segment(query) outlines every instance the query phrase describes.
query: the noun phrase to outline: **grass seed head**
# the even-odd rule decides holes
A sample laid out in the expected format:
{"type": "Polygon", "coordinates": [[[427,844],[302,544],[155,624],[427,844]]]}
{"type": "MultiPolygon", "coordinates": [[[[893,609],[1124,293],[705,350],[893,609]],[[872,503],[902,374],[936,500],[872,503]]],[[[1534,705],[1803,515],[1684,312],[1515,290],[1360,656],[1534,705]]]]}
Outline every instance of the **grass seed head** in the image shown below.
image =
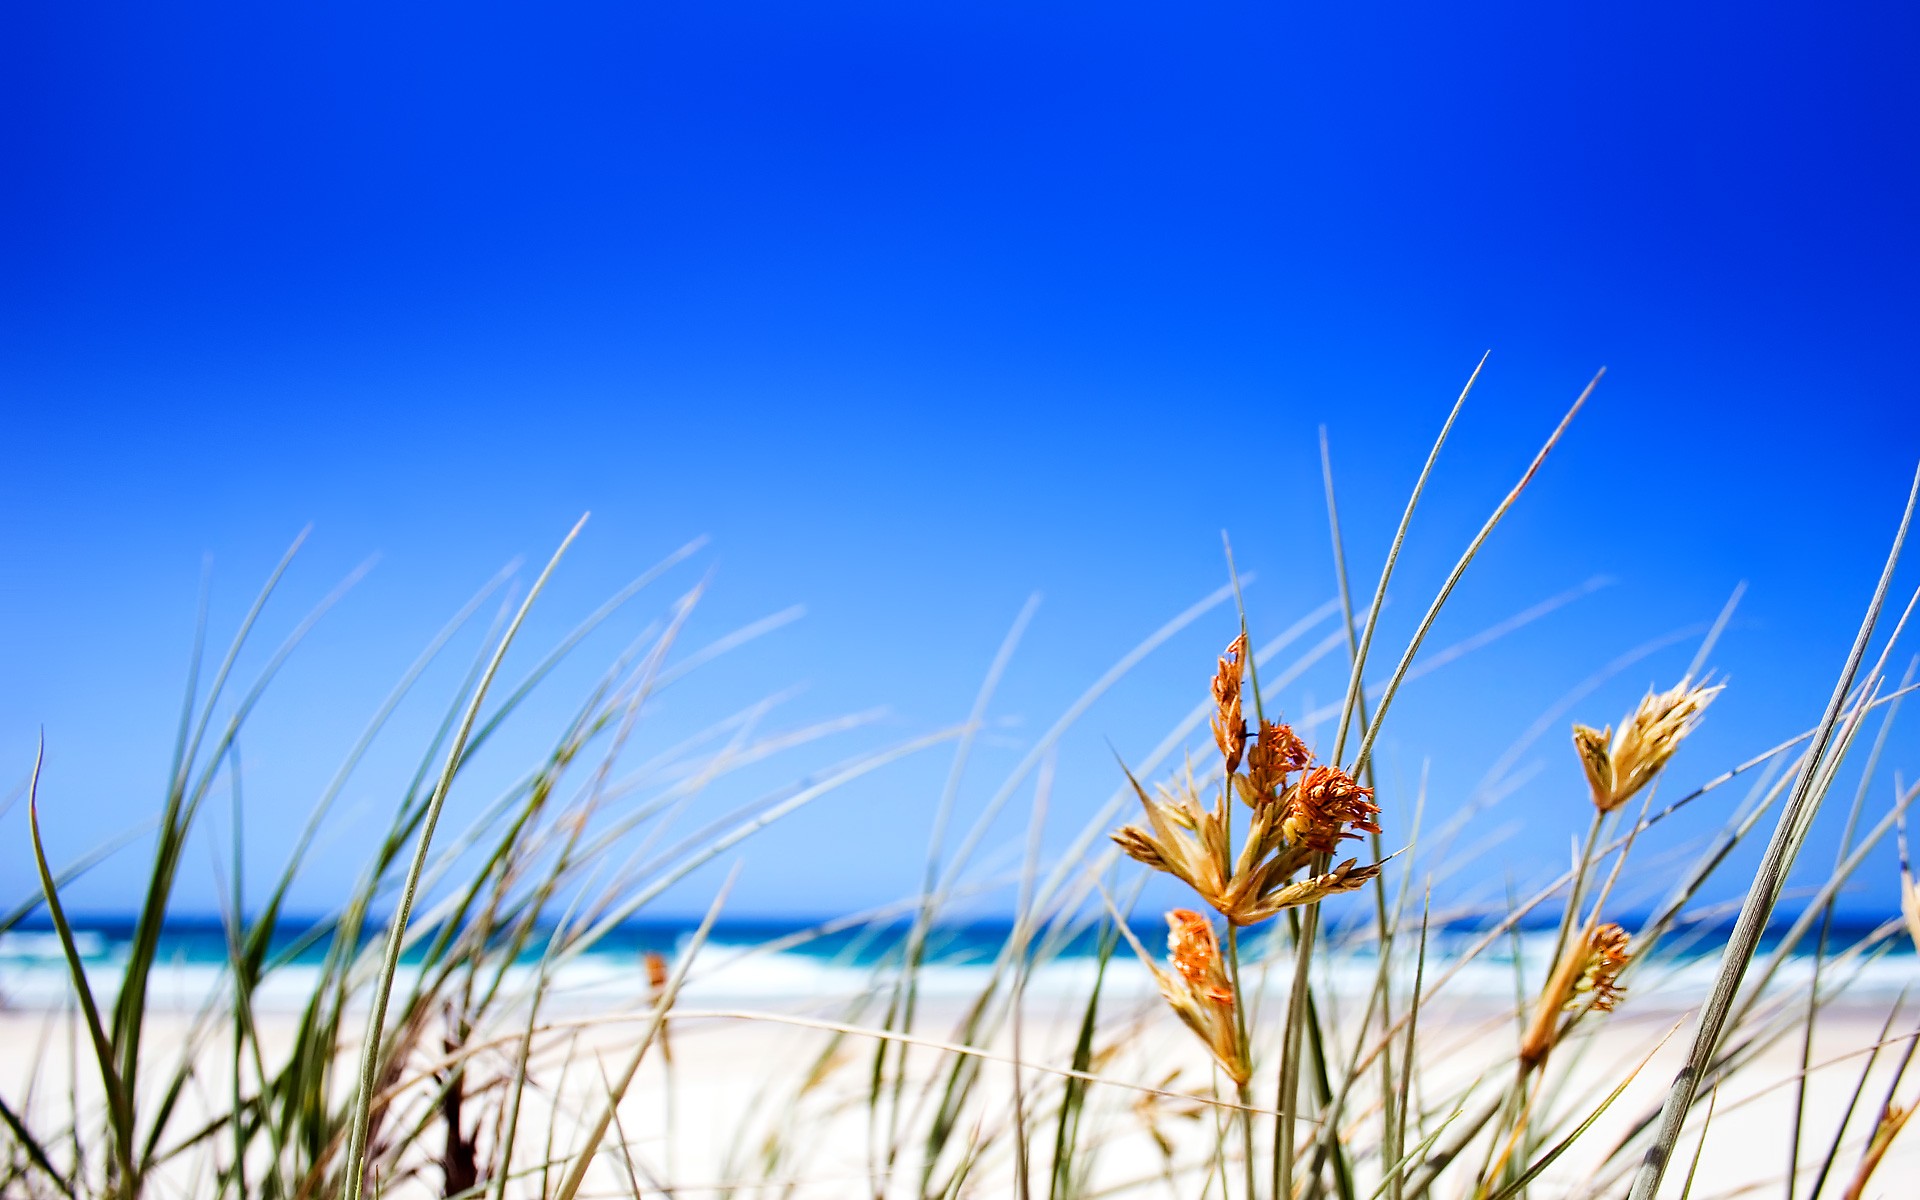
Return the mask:
{"type": "Polygon", "coordinates": [[[1615,735],[1611,726],[1599,731],[1584,725],[1574,725],[1573,738],[1595,805],[1603,812],[1615,811],[1651,782],[1697,725],[1703,712],[1724,685],[1693,684],[1690,679],[1685,679],[1664,693],[1649,692],[1615,735]]]}
{"type": "Polygon", "coordinates": [[[1220,907],[1227,890],[1232,865],[1228,862],[1226,823],[1231,814],[1218,804],[1211,810],[1202,805],[1190,775],[1177,792],[1160,787],[1158,797],[1150,797],[1136,781],[1133,785],[1147,816],[1147,825],[1124,826],[1110,836],[1123,851],[1143,864],[1179,878],[1215,907],[1220,907]]]}
{"type": "Polygon", "coordinates": [[[1579,977],[1574,986],[1575,995],[1565,1003],[1570,1008],[1583,993],[1593,996],[1593,1009],[1604,1012],[1612,1011],[1624,995],[1624,989],[1617,981],[1620,974],[1631,960],[1632,952],[1629,935],[1621,925],[1610,923],[1595,928],[1586,936],[1584,950],[1585,960],[1579,977]]]}
{"type": "Polygon", "coordinates": [[[1247,737],[1242,705],[1243,662],[1246,642],[1244,633],[1235,638],[1220,658],[1211,686],[1216,709],[1212,722],[1212,729],[1217,746],[1226,761],[1225,771],[1229,776],[1237,770],[1246,749],[1247,737]]]}
{"type": "Polygon", "coordinates": [[[1610,748],[1612,726],[1599,730],[1576,723],[1573,728],[1573,742],[1587,780],[1595,805],[1604,812],[1613,804],[1614,778],[1610,748]]]}
{"type": "Polygon", "coordinates": [[[1330,896],[1356,890],[1374,879],[1381,872],[1378,864],[1360,866],[1357,859],[1350,858],[1322,874],[1272,888],[1235,907],[1229,916],[1238,925],[1250,925],[1263,921],[1285,909],[1315,903],[1330,896]]]}
{"type": "Polygon", "coordinates": [[[1588,928],[1578,933],[1563,951],[1550,976],[1521,1042],[1520,1063],[1529,1071],[1544,1061],[1564,1031],[1563,1014],[1571,1010],[1577,1019],[1581,999],[1590,997],[1592,1010],[1610,1013],[1625,994],[1617,979],[1633,957],[1629,934],[1618,924],[1609,923],[1588,928]]]}
{"type": "Polygon", "coordinates": [[[1134,826],[1124,826],[1112,834],[1112,840],[1130,857],[1152,869],[1164,872],[1172,872],[1167,860],[1161,853],[1157,842],[1146,831],[1134,826]]]}
{"type": "Polygon", "coordinates": [[[1290,777],[1307,769],[1313,758],[1305,743],[1289,725],[1277,722],[1262,722],[1258,739],[1246,752],[1246,775],[1236,777],[1242,799],[1255,808],[1261,807],[1278,797],[1290,777]]]}
{"type": "Polygon", "coordinates": [[[1251,1074],[1249,1059],[1237,1031],[1234,988],[1227,975],[1212,922],[1205,915],[1191,910],[1175,909],[1167,914],[1170,971],[1153,968],[1156,980],[1166,1000],[1183,1022],[1199,1036],[1224,1071],[1237,1083],[1246,1083],[1251,1074]]]}
{"type": "Polygon", "coordinates": [[[1338,767],[1320,766],[1310,770],[1286,796],[1286,814],[1280,829],[1289,845],[1305,848],[1317,853],[1333,853],[1341,841],[1359,836],[1358,831],[1380,833],[1381,829],[1374,820],[1380,809],[1372,802],[1373,789],[1363,787],[1338,767]]]}
{"type": "Polygon", "coordinates": [[[1155,795],[1129,776],[1146,815],[1146,823],[1124,826],[1110,835],[1123,852],[1143,865],[1182,880],[1206,903],[1238,927],[1258,923],[1289,907],[1315,903],[1329,895],[1352,890],[1379,875],[1379,866],[1361,867],[1351,859],[1320,875],[1295,882],[1294,877],[1322,854],[1331,855],[1342,841],[1381,831],[1372,792],[1336,766],[1312,767],[1312,754],[1298,734],[1285,723],[1261,721],[1257,740],[1249,745],[1241,708],[1241,669],[1245,648],[1244,634],[1229,645],[1211,682],[1214,707],[1213,734],[1227,766],[1220,798],[1212,806],[1202,803],[1191,767],[1178,787],[1155,786],[1155,795]],[[1231,794],[1237,794],[1253,809],[1244,838],[1233,836],[1231,794]]]}
{"type": "Polygon", "coordinates": [[[1170,962],[1193,993],[1213,1003],[1230,1005],[1234,996],[1226,976],[1215,933],[1209,919],[1191,910],[1177,909],[1168,913],[1170,962]]]}

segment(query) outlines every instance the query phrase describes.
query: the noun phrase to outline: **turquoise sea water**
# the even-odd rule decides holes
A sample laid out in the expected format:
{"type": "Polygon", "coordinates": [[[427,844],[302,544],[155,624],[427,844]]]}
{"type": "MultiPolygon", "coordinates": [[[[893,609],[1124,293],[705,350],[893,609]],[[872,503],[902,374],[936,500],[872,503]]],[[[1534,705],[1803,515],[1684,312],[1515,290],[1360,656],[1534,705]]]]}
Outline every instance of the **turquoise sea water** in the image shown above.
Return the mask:
{"type": "MultiPolygon", "coordinates": [[[[900,923],[842,928],[802,921],[735,920],[719,923],[689,977],[690,996],[794,1002],[859,993],[893,972],[907,927],[900,923]]],[[[645,990],[644,955],[653,951],[672,957],[688,945],[698,922],[692,920],[653,920],[624,923],[556,968],[555,994],[583,1002],[612,1002],[645,990]]],[[[217,919],[171,923],[163,932],[150,988],[153,1003],[196,1008],[222,989],[228,938],[217,919]]],[[[70,993],[66,962],[50,925],[27,922],[0,936],[0,1004],[25,1010],[66,1004],[70,993]]],[[[983,986],[1012,929],[1006,920],[939,925],[930,937],[921,990],[930,996],[968,996],[983,986]]],[[[1886,927],[1884,922],[1836,917],[1827,944],[1843,967],[1831,973],[1855,999],[1880,999],[1920,980],[1920,963],[1904,935],[1882,938],[1872,953],[1847,958],[1843,951],[1886,927]]],[[[1641,988],[1678,1004],[1703,991],[1728,931],[1726,925],[1685,927],[1666,938],[1656,971],[1646,972],[1641,988]]],[[[1515,955],[1530,974],[1537,973],[1553,938],[1552,924],[1539,922],[1486,946],[1449,986],[1454,995],[1511,998],[1515,955]]],[[[331,931],[311,922],[286,922],[273,941],[273,968],[256,1002],[265,1008],[298,1006],[327,951],[331,931]]],[[[1048,945],[1027,989],[1035,997],[1079,992],[1091,983],[1097,964],[1097,931],[1090,927],[1048,945]]],[[[75,937],[91,980],[102,990],[115,987],[133,935],[132,919],[108,917],[79,920],[75,937]]],[[[1429,939],[1429,971],[1442,970],[1483,939],[1487,923],[1461,921],[1435,930],[1429,939]]],[[[1329,967],[1330,986],[1365,988],[1377,964],[1368,945],[1359,942],[1329,967]]],[[[1110,975],[1114,988],[1144,992],[1151,984],[1123,942],[1110,975]]],[[[1791,949],[1778,976],[1783,986],[1804,980],[1810,970],[1814,936],[1791,949]]],[[[513,969],[531,978],[545,947],[546,930],[537,933],[513,969]]],[[[1163,943],[1165,928],[1142,920],[1134,933],[1155,954],[1163,943]]],[[[1762,943],[1761,959],[1776,952],[1791,923],[1783,920],[1762,943]]],[[[1250,938],[1245,951],[1257,958],[1264,947],[1250,938]]]]}

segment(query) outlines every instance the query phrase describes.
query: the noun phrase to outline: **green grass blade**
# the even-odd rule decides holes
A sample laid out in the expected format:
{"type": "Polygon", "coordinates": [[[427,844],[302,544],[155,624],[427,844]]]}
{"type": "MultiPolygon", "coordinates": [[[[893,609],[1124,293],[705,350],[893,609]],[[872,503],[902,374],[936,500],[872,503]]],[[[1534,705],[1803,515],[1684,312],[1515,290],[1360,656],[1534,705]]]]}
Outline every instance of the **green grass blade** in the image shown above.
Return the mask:
{"type": "Polygon", "coordinates": [[[0,1100],[0,1123],[4,1123],[33,1165],[40,1169],[63,1195],[73,1197],[74,1193],[68,1182],[53,1164],[48,1154],[23,1121],[4,1100],[0,1100]]]}
{"type": "Polygon", "coordinates": [[[1383,1164],[1384,1178],[1370,1195],[1368,1200],[1379,1200],[1393,1189],[1399,1188],[1410,1167],[1421,1161],[1455,1120],[1461,1116],[1465,1109],[1456,1107],[1419,1143],[1409,1151],[1383,1164]]]}
{"type": "Polygon", "coordinates": [[[116,1068],[112,1045],[102,1021],[69,923],[46,858],[38,820],[37,789],[44,760],[44,738],[39,745],[28,791],[29,824],[35,861],[51,921],[57,933],[102,1078],[112,1131],[114,1156],[122,1187],[137,1193],[132,1100],[116,1068]]]}
{"type": "MultiPolygon", "coordinates": [[[[230,746],[273,678],[317,623],[372,567],[368,561],[351,572],[310,610],[278,647],[232,713],[219,740],[208,755],[209,763],[189,790],[181,779],[161,820],[155,856],[116,1003],[114,1032],[121,1076],[130,1095],[136,1091],[148,982],[188,835],[200,807],[209,792],[230,746]]],[[[233,658],[279,577],[277,573],[262,593],[222,669],[221,684],[233,658]]],[[[188,769],[193,765],[201,738],[198,731],[189,746],[188,769]]],[[[210,718],[218,687],[204,716],[210,718]]],[[[156,1137],[164,1123],[158,1123],[153,1132],[156,1137]]]]}
{"type": "MultiPolygon", "coordinates": [[[[53,875],[53,881],[59,887],[65,887],[120,850],[147,834],[153,827],[153,823],[147,822],[132,828],[95,847],[53,875]]],[[[0,934],[4,934],[38,910],[45,902],[45,894],[42,890],[30,896],[0,917],[0,934]]]]}
{"type": "Polygon", "coordinates": [[[374,999],[362,1052],[354,1114],[350,1124],[344,1190],[347,1200],[359,1200],[363,1187],[363,1174],[370,1109],[382,1046],[386,1009],[417,887],[439,815],[463,758],[466,743],[489,685],[532,606],[585,522],[584,515],[561,543],[508,626],[474,692],[449,752],[439,781],[430,799],[399,905],[390,925],[385,956],[375,983],[374,999]]]}
{"type": "Polygon", "coordinates": [[[1352,668],[1340,718],[1336,728],[1336,748],[1330,759],[1339,762],[1359,698],[1360,685],[1391,578],[1420,498],[1450,431],[1484,367],[1488,354],[1483,354],[1467,381],[1436,438],[1407,503],[1383,566],[1361,635],[1352,655],[1352,668]]]}
{"type": "Polygon", "coordinates": [[[1483,545],[1524,491],[1604,375],[1604,368],[1586,386],[1538,451],[1522,476],[1488,518],[1455,565],[1427,610],[1379,698],[1379,706],[1354,758],[1354,770],[1367,761],[1395,697],[1429,631],[1452,592],[1483,545]]]}
{"type": "MultiPolygon", "coordinates": [[[[1379,705],[1349,769],[1350,773],[1364,768],[1398,690],[1441,609],[1477,553],[1539,469],[1599,381],[1598,374],[1582,392],[1533,459],[1527,470],[1489,517],[1456,564],[1426,612],[1380,696],[1379,705]]],[[[1308,976],[1318,929],[1319,905],[1311,905],[1302,918],[1302,934],[1296,950],[1293,986],[1284,1036],[1276,1110],[1286,1115],[1279,1119],[1274,1195],[1291,1195],[1292,1156],[1299,1089],[1299,1069],[1302,1026],[1308,1005],[1308,976]]],[[[1336,726],[1336,743],[1332,761],[1341,762],[1347,730],[1350,724],[1378,610],[1382,607],[1389,570],[1384,572],[1358,653],[1341,719],[1336,726]]],[[[1310,870],[1325,870],[1325,863],[1317,859],[1310,870]]]]}
{"type": "MultiPolygon", "coordinates": [[[[1085,1080],[1070,1078],[1065,1081],[1060,1102],[1054,1142],[1052,1180],[1049,1193],[1050,1200],[1073,1200],[1075,1179],[1074,1165],[1079,1139],[1087,1087],[1085,1080]]],[[[1109,919],[1102,927],[1096,949],[1095,976],[1077,1034],[1071,1064],[1075,1071],[1087,1072],[1091,1069],[1102,989],[1119,936],[1109,919]]]]}

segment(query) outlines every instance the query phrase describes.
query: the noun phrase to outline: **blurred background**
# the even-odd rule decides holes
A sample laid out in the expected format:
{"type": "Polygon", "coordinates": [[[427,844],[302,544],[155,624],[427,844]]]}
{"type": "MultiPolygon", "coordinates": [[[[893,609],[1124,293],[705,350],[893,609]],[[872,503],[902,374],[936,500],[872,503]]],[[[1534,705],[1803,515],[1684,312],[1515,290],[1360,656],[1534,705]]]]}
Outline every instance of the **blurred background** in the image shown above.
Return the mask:
{"type": "MultiPolygon", "coordinates": [[[[22,787],[44,728],[43,826],[60,861],[148,820],[163,798],[205,570],[214,659],[287,544],[313,527],[235,675],[249,682],[304,613],[367,560],[374,564],[293,655],[241,738],[249,870],[276,871],[309,807],[386,692],[445,620],[513,559],[525,584],[582,511],[593,514],[507,665],[511,683],[609,594],[696,536],[712,540],[594,634],[476,761],[453,803],[468,816],[546,750],[607,663],[704,579],[685,654],[744,629],[762,633],[677,682],[646,722],[638,759],[771,696],[770,730],[864,713],[860,725],[729,778],[691,823],[862,753],[959,722],[1028,596],[1043,596],[990,709],[992,726],[959,793],[970,815],[1073,700],[1140,642],[1227,582],[1220,532],[1231,532],[1257,641],[1314,614],[1335,594],[1317,437],[1326,430],[1360,605],[1453,397],[1492,350],[1412,528],[1371,676],[1380,677],[1461,550],[1598,367],[1607,377],[1456,594],[1428,645],[1434,655],[1554,599],[1551,610],[1409,685],[1379,752],[1388,845],[1400,845],[1423,772],[1434,814],[1501,795],[1474,824],[1518,882],[1560,869],[1589,812],[1566,726],[1617,722],[1648,686],[1674,683],[1737,584],[1748,588],[1712,662],[1731,683],[1662,786],[1664,799],[1815,724],[1877,576],[1920,452],[1908,350],[1920,311],[1914,14],[1896,5],[1420,9],[1243,5],[719,4],[14,6],[0,35],[0,385],[10,452],[0,477],[1,881],[32,892],[22,787]]],[[[796,916],[848,911],[913,891],[949,756],[939,749],[873,774],[748,842],[736,912],[796,916]]],[[[1058,850],[1192,705],[1235,626],[1230,601],[1197,615],[1092,705],[1060,746],[1045,843],[1058,850]]],[[[293,902],[310,913],[334,904],[365,856],[354,830],[385,819],[487,630],[488,606],[423,683],[350,787],[293,902]]],[[[1345,672],[1338,649],[1271,697],[1291,717],[1336,701],[1345,672]]],[[[132,908],[142,872],[105,868],[76,885],[70,905],[99,913],[132,908]]],[[[223,885],[207,862],[230,834],[221,796],[179,902],[212,911],[223,885]]],[[[1708,836],[1745,792],[1728,787],[1669,825],[1670,845],[1708,836]]],[[[1867,914],[1894,903],[1891,847],[1842,903],[1867,914]]],[[[1814,879],[1830,865],[1844,803],[1831,804],[1801,866],[1814,879]]],[[[1871,802],[1881,812],[1915,742],[1896,725],[1871,802]]],[[[1031,779],[989,842],[1018,847],[1031,779]]],[[[705,907],[710,877],[668,897],[680,911],[705,907]]]]}

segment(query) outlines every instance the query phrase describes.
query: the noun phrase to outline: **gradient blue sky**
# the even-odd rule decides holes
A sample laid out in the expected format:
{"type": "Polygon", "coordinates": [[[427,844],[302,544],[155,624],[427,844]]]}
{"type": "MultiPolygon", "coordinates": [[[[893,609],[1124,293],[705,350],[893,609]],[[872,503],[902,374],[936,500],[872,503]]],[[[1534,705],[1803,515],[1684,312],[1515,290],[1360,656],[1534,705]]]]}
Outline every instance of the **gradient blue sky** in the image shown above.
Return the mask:
{"type": "MultiPolygon", "coordinates": [[[[1902,6],[1399,6],[646,3],[641,5],[16,5],[0,32],[0,383],[11,450],[0,478],[0,750],[23,779],[42,724],[50,747],[41,803],[57,858],[144,819],[159,802],[204,553],[214,561],[213,627],[228,630],[287,541],[315,525],[250,669],[313,601],[370,554],[380,562],[294,661],[244,742],[252,870],[267,872],[365,716],[446,616],[511,557],[542,558],[582,510],[595,513],[516,665],[647,564],[702,532],[714,545],[584,649],[456,801],[463,813],[541,748],[597,669],[673,597],[715,567],[696,641],[798,603],[807,617],[718,662],[663,704],[652,745],[794,683],[776,727],[887,704],[885,719],[739,784],[728,803],[839,757],[956,721],[1025,597],[1046,596],[994,711],[1006,719],[964,795],[975,806],[1038,730],[1130,645],[1223,581],[1218,531],[1233,530],[1258,631],[1277,632],[1332,594],[1314,431],[1329,427],[1356,571],[1368,581],[1444,410],[1483,350],[1494,352],[1415,527],[1385,637],[1390,646],[1595,367],[1609,376],[1435,631],[1436,649],[1595,577],[1613,582],[1412,689],[1382,748],[1392,817],[1428,759],[1436,807],[1454,806],[1538,713],[1622,652],[1711,617],[1740,579],[1751,589],[1717,659],[1735,683],[1674,770],[1695,780],[1814,722],[1868,594],[1920,450],[1912,370],[1920,179],[1915,16],[1902,6]]],[[[820,913],[910,890],[945,757],[898,766],[773,830],[749,850],[741,910],[820,913]]],[[[1231,621],[1221,610],[1173,641],[1092,711],[1064,751],[1051,813],[1056,845],[1118,782],[1106,742],[1135,759],[1195,700],[1231,621]]],[[[1555,867],[1586,818],[1562,720],[1520,763],[1539,772],[1484,827],[1518,821],[1497,862],[1521,878],[1555,867]]],[[[344,885],[434,709],[423,699],[371,762],[297,900],[319,909],[344,885]]],[[[1600,688],[1577,715],[1600,724],[1685,668],[1687,643],[1647,658],[1600,688]]],[[[82,908],[130,903],[139,875],[131,858],[76,890],[82,908]]],[[[31,873],[17,804],[0,835],[0,880],[24,894],[31,873]]],[[[1732,790],[1671,830],[1671,846],[1712,830],[1738,797],[1732,790]]],[[[1293,712],[1336,694],[1330,669],[1279,698],[1293,712]]],[[[210,851],[197,851],[182,903],[211,907],[210,851]]],[[[1893,862],[1882,855],[1852,902],[1889,903],[1893,862]]],[[[1888,768],[1920,770],[1897,726],[1888,768]]],[[[1832,860],[1832,812],[1807,868],[1832,860]]]]}

